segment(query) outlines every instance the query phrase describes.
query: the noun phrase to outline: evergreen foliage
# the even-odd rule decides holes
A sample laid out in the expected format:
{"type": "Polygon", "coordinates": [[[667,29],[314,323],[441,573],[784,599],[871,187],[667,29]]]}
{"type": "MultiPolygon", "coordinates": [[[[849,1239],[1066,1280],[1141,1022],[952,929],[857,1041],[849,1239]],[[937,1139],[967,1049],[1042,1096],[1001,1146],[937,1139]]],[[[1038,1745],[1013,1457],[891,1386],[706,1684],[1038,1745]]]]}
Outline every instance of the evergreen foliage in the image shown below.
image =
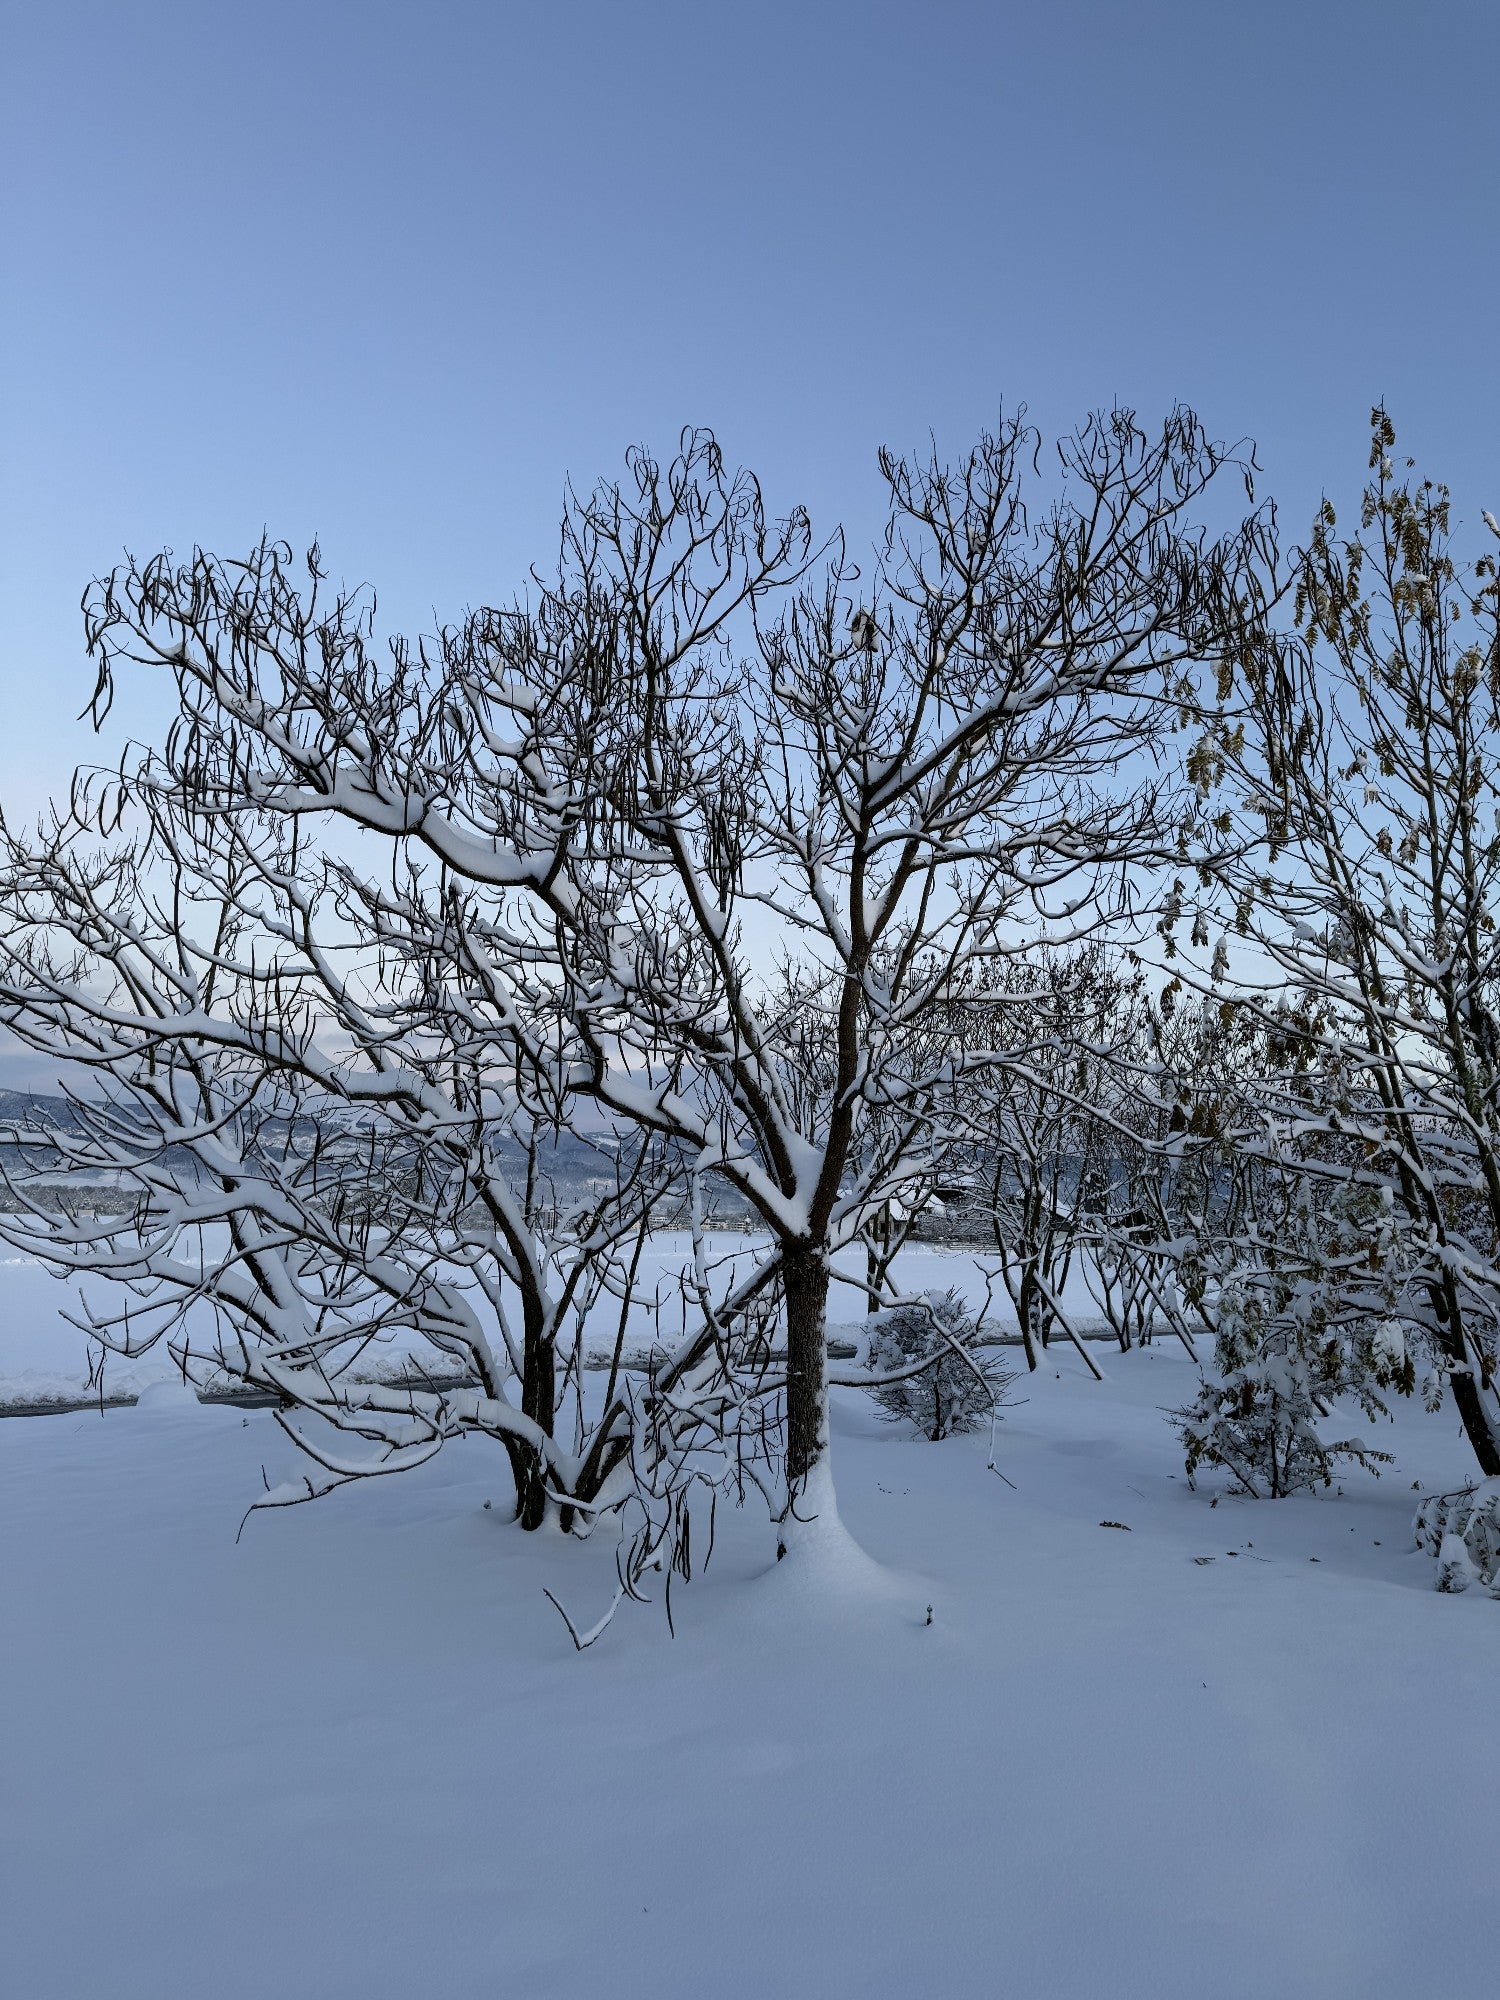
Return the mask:
{"type": "Polygon", "coordinates": [[[1016,1373],[976,1346],[984,1329],[955,1289],[928,1293],[921,1302],[904,1304],[879,1314],[870,1342],[869,1363],[874,1371],[912,1370],[874,1388],[871,1392],[886,1422],[908,1422],[931,1442],[980,1429],[991,1419],[1016,1373]],[[911,1368],[930,1356],[929,1366],[911,1368]]]}

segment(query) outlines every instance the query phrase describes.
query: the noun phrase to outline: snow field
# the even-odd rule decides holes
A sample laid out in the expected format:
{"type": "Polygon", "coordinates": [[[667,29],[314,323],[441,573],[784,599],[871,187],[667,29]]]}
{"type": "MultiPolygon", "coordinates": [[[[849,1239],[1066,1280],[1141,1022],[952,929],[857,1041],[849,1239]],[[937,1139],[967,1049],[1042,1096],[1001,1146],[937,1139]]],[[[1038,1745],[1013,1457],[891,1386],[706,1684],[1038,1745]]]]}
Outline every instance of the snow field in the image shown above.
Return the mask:
{"type": "Polygon", "coordinates": [[[588,1620],[608,1601],[610,1551],[518,1532],[483,1501],[506,1490],[498,1453],[469,1438],[422,1470],[237,1526],[252,1493],[296,1466],[268,1414],[172,1404],[0,1422],[0,1522],[6,1590],[0,1879],[8,1989],[27,2000],[303,2000],[521,1993],[645,2000],[841,2000],[1008,1994],[1057,2000],[1320,1995],[1323,2000],[1477,2000],[1494,1992],[1493,1873],[1483,1858],[1500,1772],[1492,1710],[1497,1607],[1478,1593],[1444,1599],[1410,1540],[1413,1485],[1455,1484],[1468,1469],[1454,1420],[1407,1409],[1381,1438],[1399,1459],[1384,1479],[1346,1478],[1343,1495],[1250,1504],[1188,1493],[1161,1407],[1186,1400],[1194,1374],[1181,1350],[1105,1351],[1108,1380],[1095,1385],[1068,1354],[1022,1385],[998,1435],[1003,1482],[985,1469],[988,1438],[908,1442],[852,1393],[836,1398],[835,1464],[841,1517],[871,1561],[773,1563],[764,1512],[724,1517],[708,1575],[674,1591],[675,1641],[659,1611],[625,1608],[593,1651],[575,1656],[543,1586],[588,1620]]]}

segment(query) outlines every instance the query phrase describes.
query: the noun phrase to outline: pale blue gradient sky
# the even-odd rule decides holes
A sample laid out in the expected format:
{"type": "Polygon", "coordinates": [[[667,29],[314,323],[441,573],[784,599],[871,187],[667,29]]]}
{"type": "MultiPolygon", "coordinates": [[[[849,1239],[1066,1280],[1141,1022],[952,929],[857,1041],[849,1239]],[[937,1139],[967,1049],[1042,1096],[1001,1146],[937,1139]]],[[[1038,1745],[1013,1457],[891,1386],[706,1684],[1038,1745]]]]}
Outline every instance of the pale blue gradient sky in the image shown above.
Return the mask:
{"type": "Polygon", "coordinates": [[[1290,525],[1300,529],[1318,492],[1358,488],[1370,401],[1388,398],[1403,440],[1453,485],[1464,513],[1500,504],[1494,345],[1500,290],[1500,10],[1489,0],[1191,0],[757,4],[258,4],[7,0],[0,107],[6,308],[0,328],[0,799],[28,813],[89,752],[77,596],[126,547],[245,547],[264,527],[302,543],[316,530],[337,573],[378,583],[383,611],[406,625],[511,593],[527,560],[548,555],[562,482],[614,470],[632,440],[668,445],[683,422],[708,422],[783,502],[872,526],[876,445],[963,444],[998,408],[1024,399],[1049,429],[1117,398],[1153,415],[1182,397],[1222,435],[1253,434],[1290,525]]]}

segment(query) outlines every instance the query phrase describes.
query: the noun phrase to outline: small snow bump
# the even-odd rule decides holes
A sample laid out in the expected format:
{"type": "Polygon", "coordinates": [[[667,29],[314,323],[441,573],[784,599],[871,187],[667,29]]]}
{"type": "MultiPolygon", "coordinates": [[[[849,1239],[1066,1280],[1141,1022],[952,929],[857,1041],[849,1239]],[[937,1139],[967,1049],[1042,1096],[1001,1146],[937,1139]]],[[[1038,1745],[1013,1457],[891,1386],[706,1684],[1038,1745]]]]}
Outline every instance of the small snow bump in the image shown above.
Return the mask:
{"type": "Polygon", "coordinates": [[[140,1390],[134,1408],[144,1412],[193,1408],[195,1410],[200,1407],[196,1392],[187,1384],[175,1378],[150,1383],[140,1390]]]}

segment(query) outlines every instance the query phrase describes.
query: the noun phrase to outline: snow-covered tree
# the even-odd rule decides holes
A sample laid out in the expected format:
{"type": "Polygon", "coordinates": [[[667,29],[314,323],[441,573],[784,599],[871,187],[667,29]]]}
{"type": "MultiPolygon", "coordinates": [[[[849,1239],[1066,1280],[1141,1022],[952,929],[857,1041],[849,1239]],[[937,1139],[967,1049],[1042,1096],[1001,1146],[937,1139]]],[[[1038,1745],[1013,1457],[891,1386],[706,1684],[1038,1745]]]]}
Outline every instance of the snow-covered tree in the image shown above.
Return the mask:
{"type": "Polygon", "coordinates": [[[34,1212],[20,1232],[57,1266],[129,1279],[173,1311],[201,1299],[231,1328],[221,1359],[369,1451],[355,1457],[298,1428],[328,1481],[416,1462],[458,1426],[490,1430],[511,1454],[527,1519],[554,1502],[580,1520],[632,1493],[665,1535],[703,1444],[744,1468],[747,1438],[779,1457],[782,1547],[813,1517],[831,1518],[825,1325],[835,1255],[935,1186],[961,1131],[966,1082],[1013,1053],[932,1033],[972,996],[976,966],[1086,939],[1127,899],[1131,872],[1173,851],[1149,772],[1150,749],[1197,666],[1218,656],[1257,584],[1259,523],[1211,542],[1192,518],[1203,489],[1234,459],[1179,410],[1154,438],[1119,411],[1062,444],[1056,491],[1028,501],[1038,440],[1010,421],[954,467],[881,458],[891,511],[883,552],[862,568],[834,540],[814,562],[806,517],[772,520],[753,477],[729,473],[711,436],[692,432],[670,463],[634,453],[626,480],[567,503],[558,564],[514,604],[381,654],[365,599],[329,591],[316,550],[300,579],[287,549],[125,565],[88,600],[101,708],[129,665],[170,674],[180,710],[168,742],[36,842],[9,837],[3,892],[14,916],[0,1014],[35,1049],[92,1067],[108,1086],[86,1153],[141,1191],[128,1220],[98,1231],[34,1212]],[[672,1173],[700,1223],[717,1186],[753,1213],[767,1246],[748,1272],[715,1268],[698,1227],[686,1329],[641,1382],[612,1371],[603,1414],[585,1412],[579,1382],[582,1312],[606,1295],[628,1310],[640,1237],[672,1173]],[[384,1331],[414,1332],[477,1378],[463,1390],[356,1387],[341,1358],[384,1331]],[[556,1138],[594,1134],[618,1145],[618,1177],[581,1209],[532,1201],[532,1165],[556,1138]],[[88,849],[118,809],[141,818],[134,845],[88,849]]]}
{"type": "Polygon", "coordinates": [[[1212,972],[1223,992],[1263,1023],[1278,1054],[1258,1089],[1267,1159],[1389,1199],[1406,1285],[1395,1315],[1428,1370],[1446,1383],[1483,1475],[1500,1475],[1500,853],[1495,833],[1500,790],[1500,599],[1495,550],[1462,563],[1453,551],[1447,490],[1396,469],[1394,431],[1382,408],[1373,417],[1371,476],[1355,531],[1340,539],[1333,508],[1325,503],[1300,566],[1293,632],[1277,634],[1265,623],[1222,665],[1221,706],[1189,760],[1209,817],[1239,818],[1238,858],[1211,863],[1228,923],[1212,972]]]}
{"type": "Polygon", "coordinates": [[[1119,951],[1094,938],[1068,952],[1045,946],[989,968],[962,1012],[961,1033],[1005,1057],[982,1068],[970,1081],[965,1100],[968,1150],[978,1210],[985,1216],[997,1251],[999,1277],[1015,1313],[1030,1370],[1056,1333],[1071,1340],[1091,1373],[1100,1373],[1081,1338],[1064,1295],[1073,1270],[1108,1253],[1116,1165],[1125,1135],[1112,1111],[1120,1093],[1115,1073],[1135,978],[1119,951]]]}
{"type": "MultiPolygon", "coordinates": [[[[1134,1041],[1116,1051],[1114,1117],[1124,1134],[1119,1172],[1130,1207],[1100,1220],[1097,1258],[1148,1262],[1151,1316],[1193,1350],[1198,1335],[1213,1342],[1210,1368],[1193,1403],[1170,1414],[1186,1445],[1189,1475],[1203,1462],[1221,1464],[1245,1493],[1278,1496],[1329,1477],[1340,1457],[1375,1467],[1387,1456],[1358,1438],[1325,1439],[1322,1427],[1339,1401],[1355,1401],[1370,1420],[1388,1415],[1387,1394],[1411,1394],[1418,1383],[1400,1318],[1410,1276],[1390,1191],[1348,1180],[1349,1141],[1311,1129],[1291,1144],[1263,1104],[1265,1080],[1285,1058],[1286,1039],[1270,1017],[1220,1001],[1183,999],[1175,982],[1138,1009],[1134,1041]]],[[[1336,1080],[1307,1071],[1302,1082],[1307,1104],[1340,1087],[1336,1080]]]]}
{"type": "Polygon", "coordinates": [[[579,518],[565,571],[532,620],[559,661],[579,650],[607,604],[620,660],[620,754],[607,783],[623,838],[612,860],[592,956],[578,976],[586,1025],[609,1009],[609,1032],[596,1034],[595,1088],[612,1113],[666,1134],[737,1191],[771,1239],[764,1272],[785,1304],[786,1542],[803,1516],[829,1513],[825,1324],[835,1254],[941,1170],[954,1142],[964,1081],[996,1062],[993,1048],[957,1058],[919,1032],[971,999],[975,966],[1021,953],[1040,933],[1063,946],[1089,935],[1118,902],[1129,862],[1159,857],[1165,842],[1154,792],[1137,766],[1184,671],[1219,646],[1256,548],[1253,531],[1210,545],[1188,522],[1189,509],[1226,458],[1180,413],[1153,440],[1119,413],[1064,445],[1062,495],[1044,514],[1028,516],[1022,493],[1033,440],[1011,423],[954,468],[881,460],[892,506],[883,556],[866,576],[838,548],[771,613],[756,597],[754,648],[730,663],[716,626],[710,655],[700,607],[716,601],[693,574],[698,549],[713,550],[713,590],[734,592],[736,535],[756,550],[764,532],[757,490],[723,483],[716,456],[695,448],[670,471],[638,462],[636,493],[606,492],[579,518]],[[811,970],[793,1006],[757,962],[756,939],[768,932],[811,970]]]}
{"type": "Polygon", "coordinates": [[[462,899],[414,875],[378,887],[246,794],[207,785],[197,747],[177,736],[92,803],[114,836],[104,850],[89,839],[89,791],[79,789],[76,812],[28,841],[7,833],[0,856],[8,923],[0,950],[0,1019],[76,1083],[67,1122],[18,1135],[26,1164],[0,1231],[59,1270],[84,1277],[87,1327],[102,1351],[134,1356],[163,1340],[188,1374],[211,1372],[276,1396],[277,1418],[307,1456],[310,1472],[270,1497],[279,1504],[419,1462],[464,1430],[490,1435],[507,1453],[524,1526],[553,1515],[580,1529],[627,1489],[633,1424],[618,1384],[632,1269],[675,1166],[656,1144],[604,1147],[575,1130],[565,1021],[518,943],[502,970],[468,921],[462,899]],[[615,1356],[602,1411],[585,1408],[583,1326],[593,1307],[619,1303],[615,1356]],[[113,1191],[98,1213],[76,1214],[47,1190],[101,1177],[113,1191]]]}
{"type": "Polygon", "coordinates": [[[1370,1419],[1387,1414],[1381,1391],[1409,1388],[1411,1366],[1395,1310],[1400,1290],[1389,1203],[1367,1189],[1290,1176],[1277,1187],[1263,1187],[1263,1203],[1250,1229],[1241,1210],[1239,1232],[1224,1239],[1213,1290],[1202,1306],[1214,1329],[1215,1376],[1205,1379],[1195,1402],[1171,1416],[1185,1443],[1189,1478],[1203,1463],[1221,1466],[1249,1496],[1279,1497],[1319,1483],[1327,1486],[1340,1459],[1374,1470],[1391,1456],[1358,1437],[1329,1438],[1323,1429],[1337,1400],[1355,1400],[1370,1419]]]}

